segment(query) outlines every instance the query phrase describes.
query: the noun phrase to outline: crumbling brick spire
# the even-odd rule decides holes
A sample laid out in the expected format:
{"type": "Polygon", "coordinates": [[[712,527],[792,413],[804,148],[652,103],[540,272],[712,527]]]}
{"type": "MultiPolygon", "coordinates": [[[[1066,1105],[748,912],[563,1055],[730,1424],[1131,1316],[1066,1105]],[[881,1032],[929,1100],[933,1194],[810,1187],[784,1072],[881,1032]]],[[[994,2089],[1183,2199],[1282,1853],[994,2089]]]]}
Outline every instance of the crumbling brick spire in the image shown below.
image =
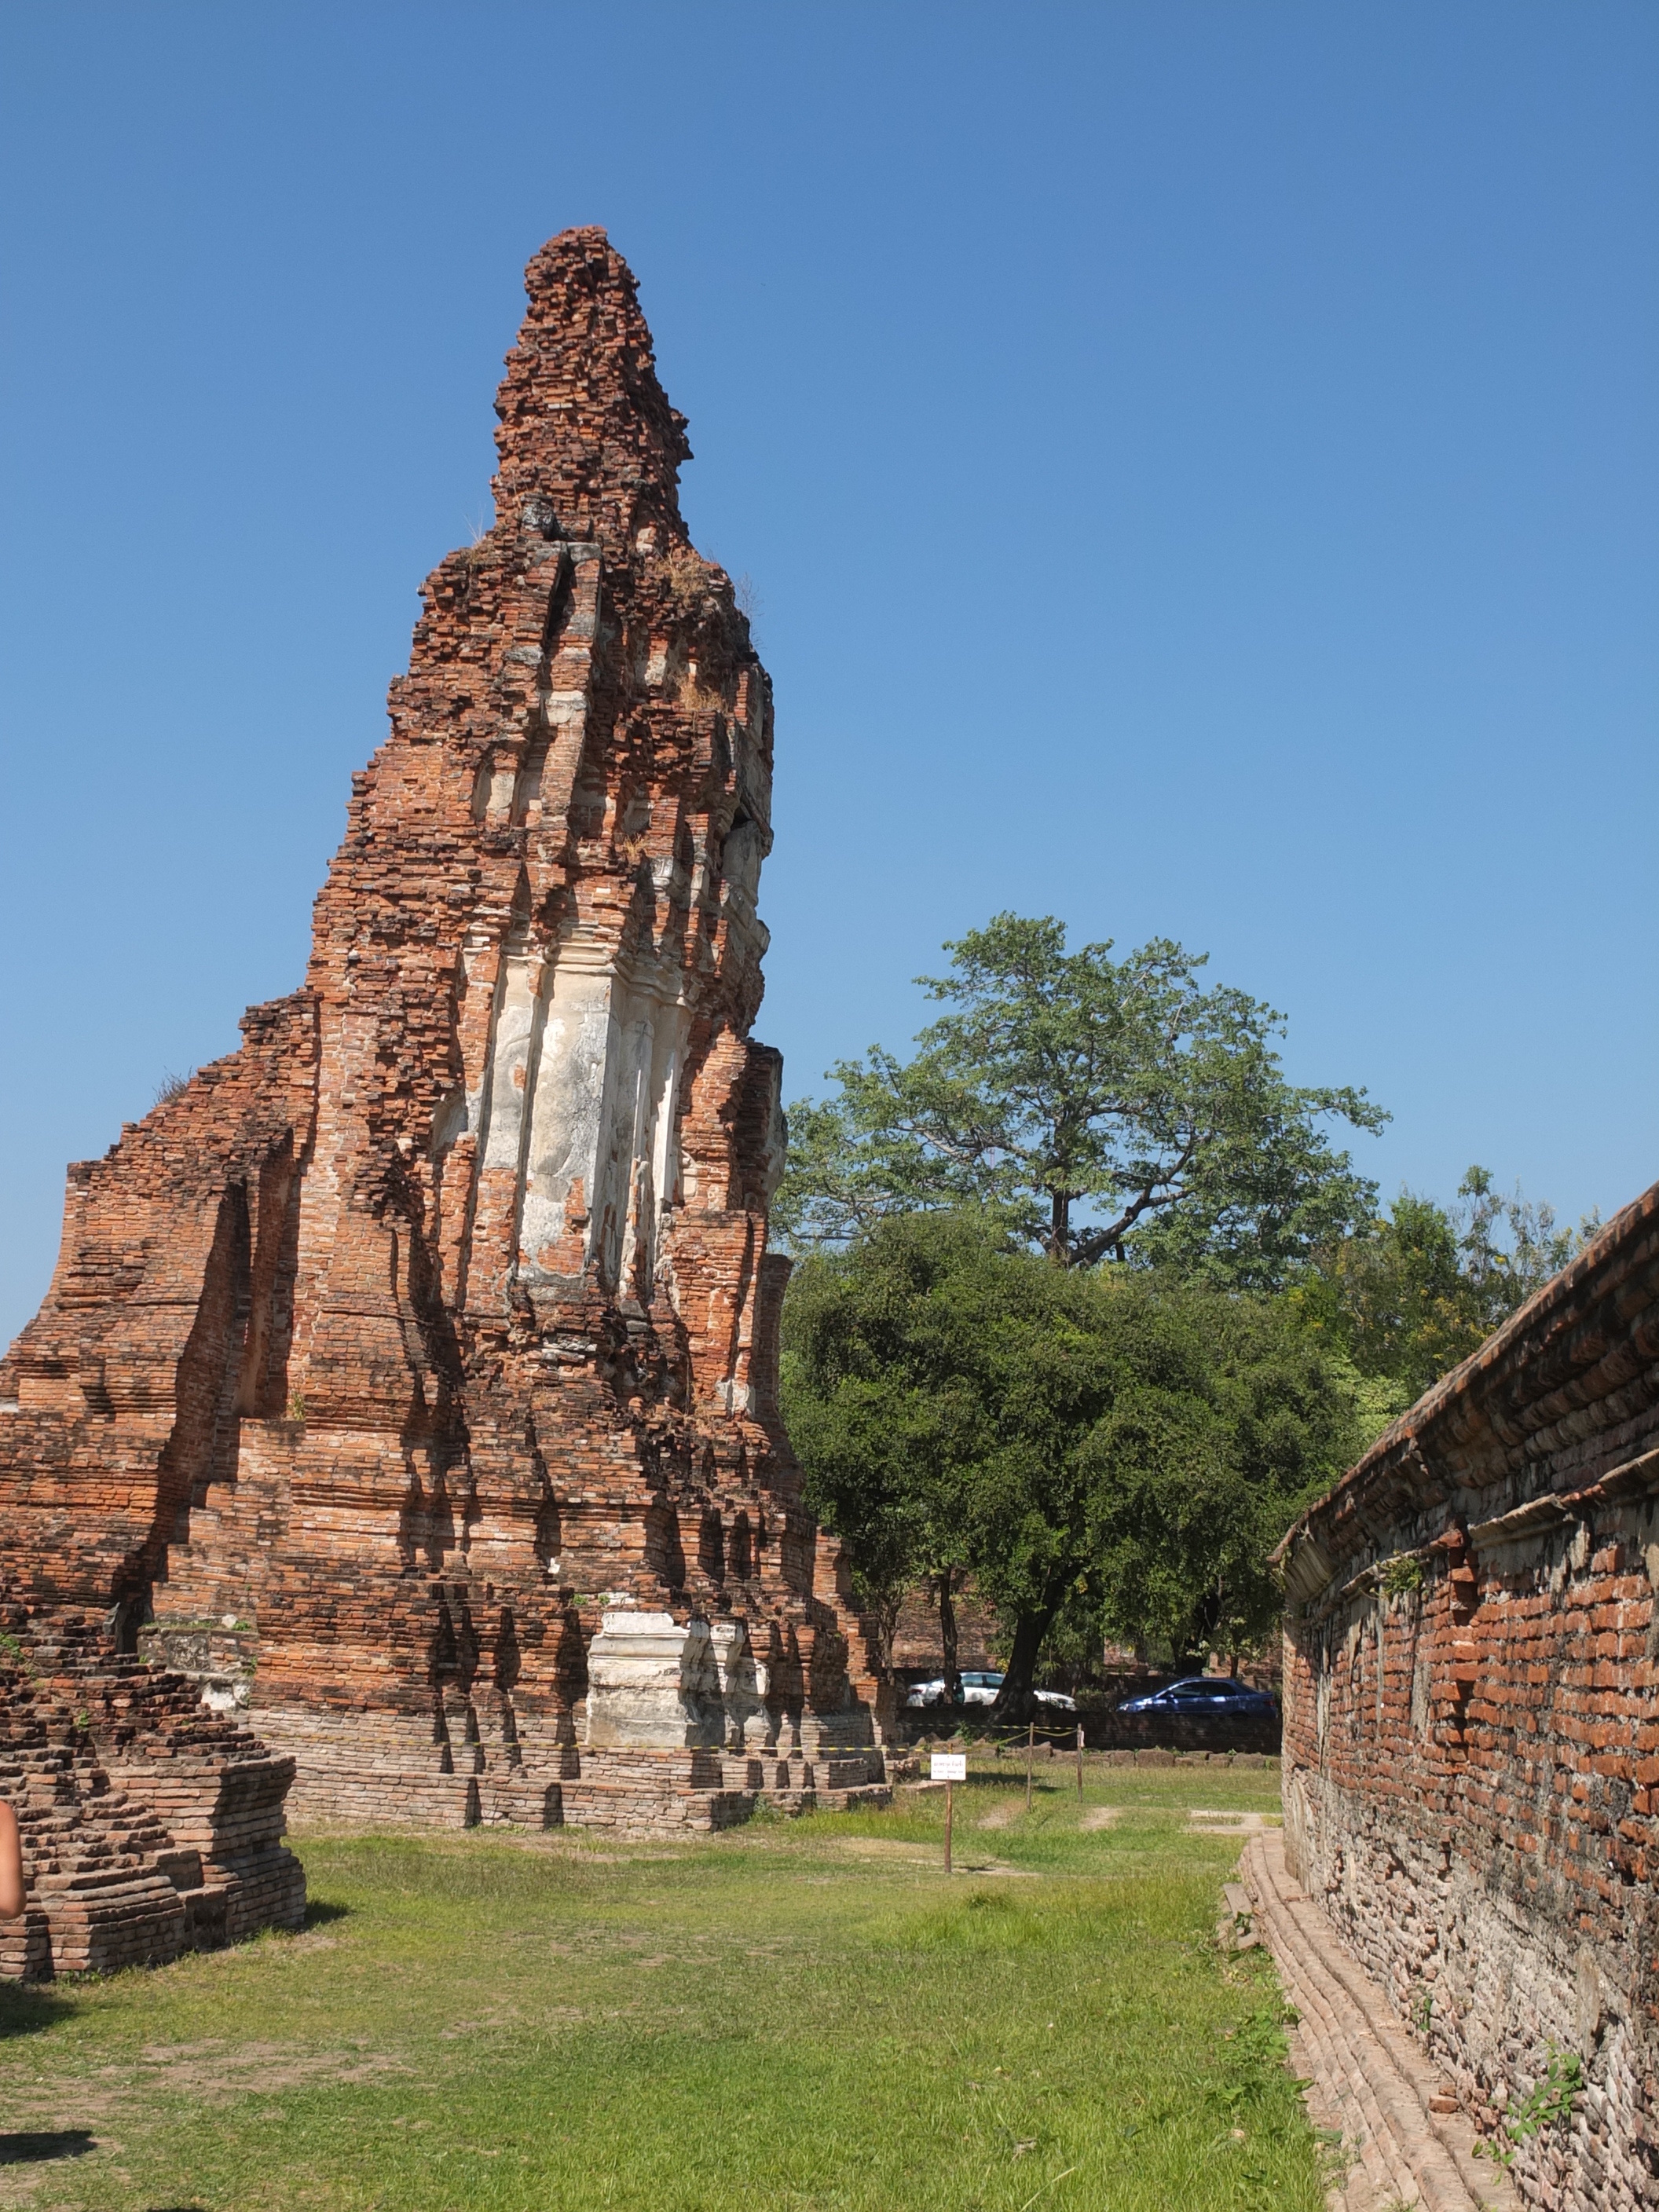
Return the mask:
{"type": "Polygon", "coordinates": [[[246,1019],[246,1044],[72,1174],[62,1255],[46,1304],[0,1368],[0,1583],[35,1609],[108,1614],[115,1637],[185,1657],[210,1626],[243,1650],[262,1735],[299,1760],[298,1802],[312,1814],[677,1822],[729,1818],[763,1787],[793,1796],[865,1784],[872,1684],[850,1685],[846,1595],[818,1541],[775,1402],[777,1322],[787,1261],[767,1252],[767,1211],[783,1161],[780,1055],[751,1037],[768,939],[756,902],[771,837],[773,694],[727,575],[688,544],[676,497],[685,427],[662,392],[631,274],[599,230],[555,238],[530,264],[527,313],[501,389],[496,521],[428,578],[407,672],[391,686],[389,737],[354,781],[345,836],[317,901],[305,988],[246,1019]]]}
{"type": "Polygon", "coordinates": [[[500,466],[494,487],[499,520],[529,520],[568,538],[597,538],[616,547],[631,545],[640,531],[656,526],[667,538],[684,539],[678,499],[678,467],[691,456],[684,416],[671,405],[658,380],[650,334],[639,306],[635,279],[601,229],[591,227],[568,230],[549,242],[531,261],[525,276],[529,307],[496,399],[500,466]]]}

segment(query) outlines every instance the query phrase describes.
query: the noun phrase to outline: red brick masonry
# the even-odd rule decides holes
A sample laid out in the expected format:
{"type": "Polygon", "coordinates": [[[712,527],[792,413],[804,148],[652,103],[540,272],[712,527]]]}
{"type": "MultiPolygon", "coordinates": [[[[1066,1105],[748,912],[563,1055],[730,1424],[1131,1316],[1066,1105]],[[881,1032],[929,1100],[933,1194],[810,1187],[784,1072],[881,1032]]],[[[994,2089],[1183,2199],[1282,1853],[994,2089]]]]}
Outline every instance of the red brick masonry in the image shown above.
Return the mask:
{"type": "Polygon", "coordinates": [[[354,782],[345,838],[319,898],[304,987],[245,1018],[245,1045],[70,1175],[62,1252],[46,1303],[0,1367],[0,1584],[36,1621],[108,1615],[112,1644],[175,1661],[300,1763],[295,1803],[310,1815],[720,1826],[766,1793],[794,1805],[881,1787],[868,1652],[835,1552],[818,1539],[775,1408],[776,1324],[788,1262],[767,1254],[767,1208],[783,1158],[779,1054],[749,1036],[762,994],[758,873],[771,842],[773,696],[726,575],[691,548],[677,503],[685,423],[661,392],[631,275],[598,229],[557,237],[529,265],[529,309],[499,392],[495,526],[428,579],[408,674],[392,684],[390,738],[354,782]]]}
{"type": "Polygon", "coordinates": [[[283,1800],[295,1769],[234,1723],[204,1711],[195,1682],[107,1651],[99,1633],[58,1622],[54,1628],[30,1623],[17,1607],[0,1610],[0,1793],[18,1814],[27,1881],[25,1914],[0,1924],[0,1978],[38,1981],[65,1971],[106,1971],[170,1960],[184,1950],[213,1948],[268,1926],[297,1929],[305,1918],[305,1880],[300,1863],[282,1844],[283,1800]]]}
{"type": "Polygon", "coordinates": [[[1659,2203],[1659,1185],[1623,1212],[1470,1360],[1426,1395],[1292,1530],[1279,1552],[1286,1588],[1284,1781],[1287,1865],[1379,1984],[1486,2130],[1516,2116],[1553,2057],[1577,2055],[1585,2083],[1568,2121],[1521,2126],[1512,2177],[1528,2203],[1631,2209],[1659,2203]]]}

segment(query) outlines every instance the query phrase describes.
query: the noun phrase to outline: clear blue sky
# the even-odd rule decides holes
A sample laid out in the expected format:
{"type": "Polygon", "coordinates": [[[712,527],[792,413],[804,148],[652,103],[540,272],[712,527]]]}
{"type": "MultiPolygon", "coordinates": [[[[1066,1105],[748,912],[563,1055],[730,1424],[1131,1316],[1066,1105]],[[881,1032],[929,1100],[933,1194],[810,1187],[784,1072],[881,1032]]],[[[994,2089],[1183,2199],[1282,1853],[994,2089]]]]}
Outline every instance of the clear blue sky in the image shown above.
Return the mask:
{"type": "Polygon", "coordinates": [[[162,1076],[231,1048],[242,1006],[293,988],[354,768],[377,745],[424,573],[487,513],[492,396],[532,250],[567,224],[602,222],[637,271],[666,387],[692,422],[684,505],[699,545],[754,581],[778,702],[777,842],[763,889],[774,940],[759,1033],[784,1048],[793,1096],[840,1054],[911,1035],[940,941],[1003,907],[1063,915],[1077,938],[1176,936],[1287,1014],[1297,1077],[1366,1085],[1396,1118],[1360,1155],[1384,1183],[1448,1194],[1473,1158],[1571,1214],[1619,1206],[1658,1174],[1656,329],[1659,12],[1650,1],[935,5],[82,4],[15,0],[0,12],[0,737],[5,750],[0,884],[0,1339],[33,1310],[55,1254],[65,1161],[103,1150],[162,1076]]]}

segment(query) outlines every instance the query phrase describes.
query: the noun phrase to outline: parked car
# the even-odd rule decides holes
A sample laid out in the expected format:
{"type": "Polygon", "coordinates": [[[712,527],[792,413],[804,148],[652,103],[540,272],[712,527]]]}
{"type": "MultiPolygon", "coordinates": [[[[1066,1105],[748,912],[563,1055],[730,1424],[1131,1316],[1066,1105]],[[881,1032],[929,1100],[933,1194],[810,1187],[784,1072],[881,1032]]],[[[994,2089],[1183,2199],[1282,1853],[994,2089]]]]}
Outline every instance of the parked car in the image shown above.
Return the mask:
{"type": "Polygon", "coordinates": [[[1273,1694],[1255,1688],[1236,1678],[1206,1674],[1182,1678],[1155,1692],[1122,1700],[1117,1710],[1127,1714],[1182,1714],[1193,1717],[1276,1717],[1278,1709],[1273,1694]]]}
{"type": "MultiPolygon", "coordinates": [[[[963,1705],[992,1705],[1006,1678],[1003,1673],[978,1670],[964,1670],[961,1676],[963,1705]]],[[[946,1684],[942,1677],[914,1685],[906,1697],[906,1705],[912,1709],[924,1709],[945,1703],[946,1684]]],[[[1032,1692],[1037,1704],[1051,1711],[1076,1712],[1075,1701],[1065,1693],[1041,1689],[1032,1692]]]]}

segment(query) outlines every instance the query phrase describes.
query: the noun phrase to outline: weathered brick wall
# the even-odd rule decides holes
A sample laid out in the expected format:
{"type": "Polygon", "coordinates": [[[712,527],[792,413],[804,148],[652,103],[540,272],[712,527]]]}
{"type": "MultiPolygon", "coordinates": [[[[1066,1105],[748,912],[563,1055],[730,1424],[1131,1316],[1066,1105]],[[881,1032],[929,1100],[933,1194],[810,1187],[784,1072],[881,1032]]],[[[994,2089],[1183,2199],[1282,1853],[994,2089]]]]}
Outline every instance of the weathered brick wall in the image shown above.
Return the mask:
{"type": "MultiPolygon", "coordinates": [[[[297,1803],[339,1814],[554,1802],[579,1765],[594,1643],[607,1601],[668,1623],[740,1623],[740,1660],[722,1644],[733,1752],[751,1749],[756,1691],[797,1794],[818,1745],[870,1740],[870,1711],[848,1684],[843,1598],[814,1588],[817,1535],[775,1405],[777,1270],[767,1271],[767,1208],[783,1158],[780,1057],[749,1037],[762,993],[758,872],[771,841],[772,693],[726,575],[691,548],[677,504],[685,424],[662,393],[630,273],[599,230],[553,240],[527,270],[528,311],[500,392],[495,525],[428,579],[408,672],[391,686],[389,739],[353,781],[345,836],[318,901],[304,988],[246,1020],[246,1044],[71,1176],[62,1257],[46,1305],[0,1366],[0,1577],[33,1607],[109,1607],[117,1641],[182,1658],[216,1628],[238,1639],[204,1665],[214,1696],[249,1694],[265,1735],[301,1758],[297,1803]]],[[[709,1729],[687,1684],[688,1742],[709,1729]]]]}
{"type": "Polygon", "coordinates": [[[1534,2087],[1555,2052],[1578,2054],[1586,2085],[1571,2125],[1531,2134],[1516,2153],[1514,2177],[1528,2201],[1545,2206],[1631,2207],[1659,2203],[1659,1185],[1619,1217],[1479,1353],[1413,1408],[1285,1540],[1285,1800],[1288,1860],[1489,2128],[1534,2087]]]}
{"type": "MultiPolygon", "coordinates": [[[[919,1583],[907,1592],[899,1607],[892,1639],[892,1665],[911,1677],[928,1677],[942,1672],[944,1651],[937,1583],[932,1581],[919,1583]]],[[[970,1670],[989,1670],[999,1666],[998,1650],[1000,1626],[994,1604],[975,1588],[970,1577],[953,1594],[959,1668],[970,1670]]]]}

